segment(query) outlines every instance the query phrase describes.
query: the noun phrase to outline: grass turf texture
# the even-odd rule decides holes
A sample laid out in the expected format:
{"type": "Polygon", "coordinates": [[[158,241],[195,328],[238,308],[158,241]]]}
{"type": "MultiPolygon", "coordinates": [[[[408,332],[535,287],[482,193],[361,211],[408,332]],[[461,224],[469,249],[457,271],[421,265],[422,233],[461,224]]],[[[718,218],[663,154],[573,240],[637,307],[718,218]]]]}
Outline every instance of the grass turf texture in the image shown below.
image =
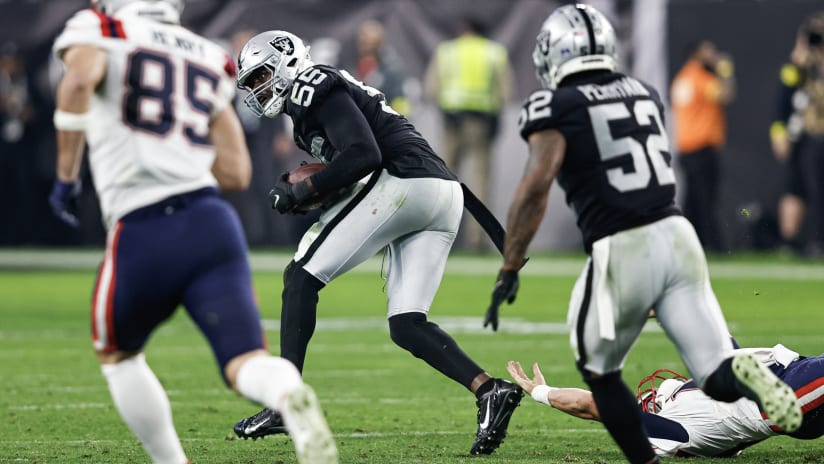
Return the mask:
{"type": "MultiPolygon", "coordinates": [[[[391,343],[384,319],[385,303],[377,267],[371,268],[344,276],[322,291],[319,312],[320,323],[309,349],[304,378],[318,391],[344,463],[618,463],[623,457],[599,423],[572,418],[525,398],[512,420],[506,442],[490,457],[468,457],[476,426],[474,396],[391,343]]],[[[117,415],[92,352],[89,331],[89,304],[94,271],[6,271],[0,272],[0,414],[0,462],[106,462],[119,463],[148,462],[145,452],[117,415]]],[[[479,330],[499,261],[490,257],[456,270],[450,265],[430,316],[452,333],[464,350],[493,375],[506,376],[505,361],[515,358],[526,365],[539,360],[551,385],[585,387],[575,368],[564,323],[568,296],[575,278],[572,272],[524,273],[516,305],[503,307],[500,333],[479,330]]],[[[170,395],[177,430],[192,463],[295,462],[291,441],[283,435],[253,442],[234,439],[230,429],[235,421],[260,409],[224,388],[206,342],[181,310],[152,337],[146,357],[170,395]]],[[[743,278],[730,271],[712,281],[731,328],[743,346],[770,346],[780,342],[804,354],[820,354],[824,295],[820,266],[753,257],[733,262],[733,269],[777,269],[769,277],[743,278]],[[786,265],[802,269],[801,277],[786,281],[786,265]],[[810,270],[811,278],[803,278],[805,268],[810,270]]],[[[670,342],[652,320],[628,359],[623,377],[633,390],[641,376],[663,366],[686,373],[670,342]]],[[[777,436],[747,450],[737,463],[812,463],[824,460],[822,440],[800,441],[777,436]]],[[[257,271],[254,278],[271,348],[277,352],[281,273],[257,271]]],[[[552,260],[538,257],[529,266],[552,269],[552,260]]],[[[583,265],[583,257],[572,257],[567,260],[583,265]]]]}

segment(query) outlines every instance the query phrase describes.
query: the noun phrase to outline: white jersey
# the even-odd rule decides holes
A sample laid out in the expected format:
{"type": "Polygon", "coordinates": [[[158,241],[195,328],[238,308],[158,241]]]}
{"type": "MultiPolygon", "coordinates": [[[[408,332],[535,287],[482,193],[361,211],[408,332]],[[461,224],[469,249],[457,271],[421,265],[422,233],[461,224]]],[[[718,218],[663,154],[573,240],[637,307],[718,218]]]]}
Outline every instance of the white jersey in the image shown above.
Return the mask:
{"type": "MultiPolygon", "coordinates": [[[[678,441],[655,438],[650,438],[650,442],[658,455],[664,457],[683,455],[710,457],[736,449],[747,443],[756,442],[778,434],[770,428],[771,422],[763,417],[756,403],[744,397],[733,403],[722,402],[711,399],[691,381],[683,385],[664,401],[658,415],[665,418],[679,423],[688,433],[689,439],[686,443],[678,441]]],[[[792,351],[779,344],[772,348],[744,349],[739,351],[752,354],[760,361],[768,365],[778,363],[785,366],[798,358],[798,353],[792,351]]]]}
{"type": "Polygon", "coordinates": [[[211,120],[230,104],[234,95],[234,63],[226,51],[216,44],[178,25],[165,24],[130,15],[110,17],[95,10],[81,10],[69,20],[54,44],[53,51],[59,59],[70,46],[89,45],[105,50],[108,54],[106,75],[91,99],[90,122],[85,130],[92,174],[106,224],[110,228],[125,214],[173,195],[217,185],[211,169],[216,155],[208,133],[211,120]]]}

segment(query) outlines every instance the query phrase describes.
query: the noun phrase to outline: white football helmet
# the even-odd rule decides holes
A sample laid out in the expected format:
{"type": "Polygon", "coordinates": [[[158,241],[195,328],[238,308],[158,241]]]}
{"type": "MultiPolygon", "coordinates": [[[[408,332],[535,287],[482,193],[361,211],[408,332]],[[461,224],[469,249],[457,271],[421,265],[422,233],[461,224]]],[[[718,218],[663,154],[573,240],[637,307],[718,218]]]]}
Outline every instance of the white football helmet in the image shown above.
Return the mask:
{"type": "Polygon", "coordinates": [[[93,8],[107,15],[112,15],[116,13],[119,15],[135,15],[160,22],[172,24],[180,24],[180,16],[184,7],[183,0],[91,0],[93,8]]]}
{"type": "Polygon", "coordinates": [[[260,33],[247,42],[239,53],[237,86],[250,92],[244,99],[245,103],[257,117],[274,117],[283,112],[286,96],[289,92],[295,79],[300,72],[313,65],[309,53],[310,47],[295,35],[288,32],[276,30],[260,33]]]}
{"type": "Polygon", "coordinates": [[[616,39],[614,30],[606,18],[593,7],[581,4],[563,6],[557,9],[546,19],[541,28],[533,54],[533,59],[538,79],[544,88],[553,89],[568,75],[591,70],[605,70],[614,71],[617,66],[616,39]]]}

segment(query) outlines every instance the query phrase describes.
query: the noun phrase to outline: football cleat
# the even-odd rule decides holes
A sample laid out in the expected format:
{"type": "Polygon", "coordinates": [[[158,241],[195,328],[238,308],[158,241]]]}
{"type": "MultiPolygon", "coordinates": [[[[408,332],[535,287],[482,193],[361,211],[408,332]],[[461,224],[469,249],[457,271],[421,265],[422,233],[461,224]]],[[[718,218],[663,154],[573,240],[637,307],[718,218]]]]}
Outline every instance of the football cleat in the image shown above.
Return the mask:
{"type": "Polygon", "coordinates": [[[252,416],[241,420],[236,423],[233,428],[236,435],[240,438],[246,439],[250,438],[255,439],[275,434],[284,434],[288,433],[286,427],[280,414],[272,410],[267,408],[252,416]]]}
{"type": "Polygon", "coordinates": [[[801,426],[803,418],[800,404],[793,389],[779,379],[764,365],[751,355],[747,354],[734,357],[732,364],[733,373],[739,381],[756,395],[757,401],[768,418],[777,426],[787,433],[791,433],[795,431],[801,426]]]}
{"type": "Polygon", "coordinates": [[[296,450],[297,459],[300,464],[338,464],[338,454],[334,440],[316,396],[312,388],[305,384],[300,387],[287,393],[282,411],[284,420],[288,428],[296,450]]]}
{"type": "Polygon", "coordinates": [[[523,390],[518,386],[508,381],[501,379],[491,379],[494,383],[492,389],[483,395],[477,400],[478,412],[478,428],[476,434],[476,439],[470,450],[471,455],[491,454],[500,446],[506,436],[507,428],[513,412],[518,406],[523,396],[523,390]]]}

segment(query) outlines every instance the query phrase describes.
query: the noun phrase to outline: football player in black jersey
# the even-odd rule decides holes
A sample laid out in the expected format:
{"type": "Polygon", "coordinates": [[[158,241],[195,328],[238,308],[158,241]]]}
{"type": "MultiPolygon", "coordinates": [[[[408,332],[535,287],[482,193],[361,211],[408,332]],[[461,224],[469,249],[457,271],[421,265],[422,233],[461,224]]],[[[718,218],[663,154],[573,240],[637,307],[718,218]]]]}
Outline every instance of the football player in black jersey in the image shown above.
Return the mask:
{"type": "Polygon", "coordinates": [[[675,184],[660,98],[653,87],[616,71],[615,33],[605,17],[594,8],[580,4],[564,6],[554,11],[543,24],[533,56],[542,89],[533,93],[524,104],[519,121],[522,137],[528,142],[529,154],[525,173],[510,205],[503,261],[486,319],[496,327],[500,303],[513,300],[518,288],[518,270],[545,211],[550,186],[556,177],[577,217],[589,259],[572,292],[570,304],[571,342],[582,376],[589,386],[604,424],[630,462],[645,463],[658,461],[644,432],[634,396],[621,379],[621,369],[653,306],[662,327],[675,344],[692,376],[707,394],[720,401],[733,401],[744,395],[760,403],[772,422],[790,433],[801,425],[801,411],[794,393],[751,356],[735,356],[720,307],[710,286],[706,260],[694,230],[674,204],[675,184]]]}
{"type": "MultiPolygon", "coordinates": [[[[464,202],[460,183],[408,120],[392,109],[379,91],[360,82],[345,71],[312,63],[307,48],[299,37],[284,31],[267,31],[249,40],[238,57],[238,86],[250,91],[244,101],[257,116],[274,117],[283,112],[293,120],[295,143],[328,166],[303,181],[291,184],[286,176],[278,180],[271,193],[272,207],[283,213],[292,213],[332,192],[344,191],[343,197],[328,207],[300,242],[297,253],[284,272],[281,325],[281,356],[303,369],[307,346],[315,328],[318,293],[327,283],[388,247],[389,267],[387,275],[388,321],[392,341],[476,394],[479,409],[477,436],[470,453],[491,454],[504,439],[510,418],[523,394],[521,388],[510,382],[490,376],[461,350],[452,337],[426,318],[461,219],[464,202]]],[[[237,436],[254,438],[281,431],[280,420],[272,411],[266,410],[235,425],[237,436]]]]}

